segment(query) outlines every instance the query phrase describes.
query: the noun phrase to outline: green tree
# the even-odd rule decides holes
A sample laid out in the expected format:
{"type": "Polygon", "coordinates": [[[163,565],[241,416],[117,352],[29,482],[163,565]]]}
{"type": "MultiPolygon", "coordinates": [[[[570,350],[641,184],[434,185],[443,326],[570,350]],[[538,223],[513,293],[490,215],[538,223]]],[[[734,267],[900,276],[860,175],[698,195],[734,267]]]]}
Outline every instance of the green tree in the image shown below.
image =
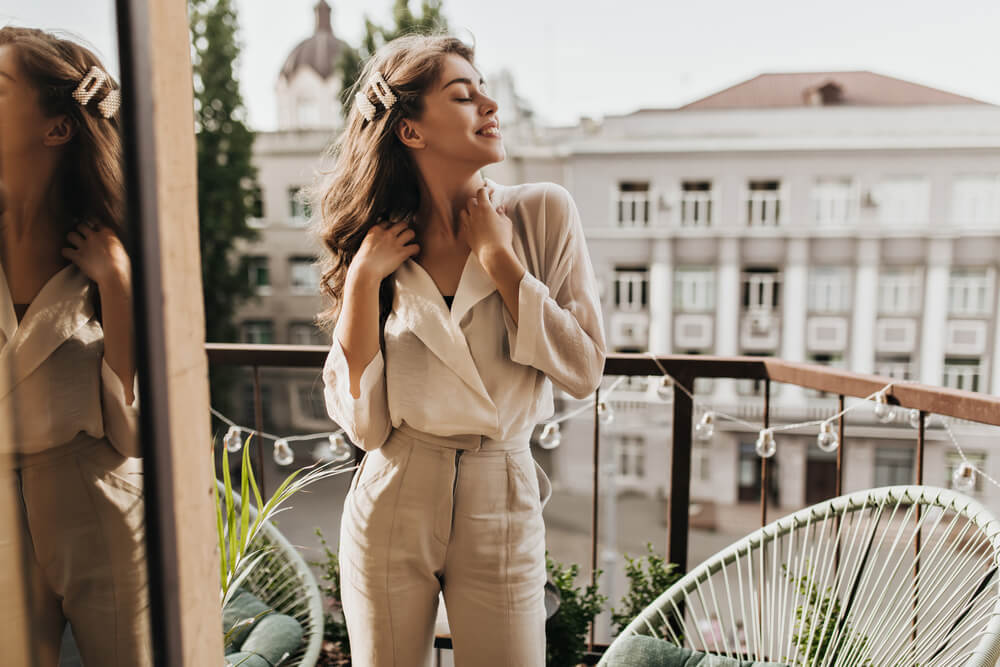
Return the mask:
{"type": "MultiPolygon", "coordinates": [[[[194,106],[197,155],[198,203],[203,293],[207,342],[234,342],[238,335],[233,319],[237,307],[252,294],[246,258],[238,256],[235,246],[239,239],[254,240],[258,233],[246,224],[254,208],[256,170],[252,164],[253,133],[247,126],[247,115],[235,70],[240,51],[237,39],[238,21],[231,0],[189,0],[189,10],[194,78],[194,106]]],[[[235,373],[225,369],[212,369],[212,404],[227,412],[235,373]]]]}
{"type": "Polygon", "coordinates": [[[394,0],[393,13],[393,25],[386,27],[375,24],[365,15],[365,34],[357,48],[348,46],[342,50],[337,65],[344,83],[342,94],[342,107],[346,113],[351,107],[350,103],[355,92],[354,85],[360,75],[364,63],[376,52],[379,47],[397,37],[415,32],[420,33],[447,31],[449,26],[443,13],[441,0],[421,0],[421,15],[417,16],[410,10],[408,0],[394,0]]]}

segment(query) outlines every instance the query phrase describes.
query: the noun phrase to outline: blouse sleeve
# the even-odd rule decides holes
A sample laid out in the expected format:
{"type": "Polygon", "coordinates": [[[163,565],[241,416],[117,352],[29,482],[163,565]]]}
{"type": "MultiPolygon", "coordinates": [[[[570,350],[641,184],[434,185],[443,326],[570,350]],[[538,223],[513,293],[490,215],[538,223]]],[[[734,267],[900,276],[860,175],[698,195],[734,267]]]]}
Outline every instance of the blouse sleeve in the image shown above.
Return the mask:
{"type": "Polygon", "coordinates": [[[350,393],[350,379],[348,363],[338,334],[335,328],[331,348],[324,366],[323,373],[325,402],[329,416],[344,430],[355,444],[365,451],[377,449],[384,443],[391,429],[391,423],[387,402],[387,395],[383,356],[380,348],[365,368],[360,379],[360,394],[357,399],[350,393]]]}
{"type": "Polygon", "coordinates": [[[105,435],[111,443],[122,455],[130,457],[140,457],[142,453],[139,445],[138,430],[138,419],[139,401],[137,375],[133,387],[133,402],[128,404],[123,382],[107,362],[102,359],[101,374],[103,416],[105,435]]]}
{"type": "Polygon", "coordinates": [[[559,387],[575,398],[584,398],[595,391],[602,379],[606,355],[605,335],[599,299],[597,282],[586,245],[579,213],[571,196],[563,187],[552,185],[545,189],[542,206],[544,241],[542,279],[526,271],[519,285],[517,324],[505,308],[504,315],[512,361],[540,369],[559,387]]]}

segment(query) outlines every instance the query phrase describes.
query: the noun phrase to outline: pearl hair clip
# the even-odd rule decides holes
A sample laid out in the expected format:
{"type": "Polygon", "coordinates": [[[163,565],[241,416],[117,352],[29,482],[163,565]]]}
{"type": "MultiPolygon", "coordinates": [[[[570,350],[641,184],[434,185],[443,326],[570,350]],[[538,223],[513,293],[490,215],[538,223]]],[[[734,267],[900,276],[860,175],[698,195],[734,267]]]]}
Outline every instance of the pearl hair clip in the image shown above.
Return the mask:
{"type": "MultiPolygon", "coordinates": [[[[72,97],[84,108],[104,85],[110,86],[110,77],[101,69],[96,66],[92,66],[73,92],[72,97]]],[[[104,118],[110,118],[118,111],[121,101],[121,95],[119,89],[111,89],[102,101],[98,103],[98,109],[104,118]]]]}
{"type": "Polygon", "coordinates": [[[371,87],[378,99],[386,110],[390,109],[398,99],[384,78],[381,72],[375,71],[369,79],[364,90],[356,93],[355,98],[356,104],[361,114],[370,122],[374,119],[377,109],[367,96],[367,88],[371,87]]]}

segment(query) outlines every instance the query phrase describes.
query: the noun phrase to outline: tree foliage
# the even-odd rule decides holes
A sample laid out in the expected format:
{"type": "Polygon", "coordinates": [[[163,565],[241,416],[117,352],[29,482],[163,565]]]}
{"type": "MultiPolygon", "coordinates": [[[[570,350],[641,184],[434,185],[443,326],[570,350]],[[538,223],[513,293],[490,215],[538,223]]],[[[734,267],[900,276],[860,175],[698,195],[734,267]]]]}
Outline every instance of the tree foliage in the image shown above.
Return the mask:
{"type": "Polygon", "coordinates": [[[234,248],[239,239],[254,240],[258,234],[246,223],[253,211],[256,170],[252,164],[254,133],[248,128],[246,111],[234,69],[241,50],[237,40],[237,16],[230,0],[189,0],[195,103],[195,124],[197,151],[198,205],[203,289],[207,342],[234,342],[237,333],[233,316],[240,303],[252,294],[245,258],[237,257],[234,248]]]}
{"type": "Polygon", "coordinates": [[[358,48],[349,46],[342,50],[337,65],[344,83],[342,94],[342,108],[346,111],[350,109],[350,104],[355,92],[355,86],[364,64],[381,46],[397,37],[415,32],[422,34],[449,30],[447,21],[443,13],[441,0],[421,0],[421,15],[416,15],[410,10],[408,0],[394,0],[393,11],[393,22],[391,26],[379,26],[365,16],[365,33],[358,48]]]}

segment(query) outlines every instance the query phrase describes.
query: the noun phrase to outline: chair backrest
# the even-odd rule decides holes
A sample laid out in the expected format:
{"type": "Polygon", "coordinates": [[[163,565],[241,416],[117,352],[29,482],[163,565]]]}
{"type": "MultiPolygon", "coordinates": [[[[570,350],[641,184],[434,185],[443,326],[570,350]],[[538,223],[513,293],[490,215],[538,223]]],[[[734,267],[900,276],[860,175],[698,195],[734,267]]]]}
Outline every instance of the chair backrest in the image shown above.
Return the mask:
{"type": "Polygon", "coordinates": [[[752,533],[704,562],[663,593],[621,633],[654,635],[691,648],[720,655],[814,667],[915,667],[993,667],[1000,656],[1000,577],[998,571],[1000,524],[978,501],[949,490],[920,486],[893,486],[841,496],[789,515],[752,533]]]}
{"type": "MultiPolygon", "coordinates": [[[[282,667],[313,667],[318,661],[323,641],[324,623],[321,594],[313,573],[295,547],[269,522],[263,522],[261,531],[253,543],[254,547],[273,547],[270,553],[257,564],[241,585],[278,612],[295,618],[303,628],[304,634],[303,646],[281,663],[282,667]]],[[[233,495],[237,512],[242,508],[239,494],[234,491],[233,495]]],[[[251,524],[258,515],[252,502],[249,509],[251,524]]],[[[224,493],[224,486],[219,482],[219,492],[224,493]]]]}

